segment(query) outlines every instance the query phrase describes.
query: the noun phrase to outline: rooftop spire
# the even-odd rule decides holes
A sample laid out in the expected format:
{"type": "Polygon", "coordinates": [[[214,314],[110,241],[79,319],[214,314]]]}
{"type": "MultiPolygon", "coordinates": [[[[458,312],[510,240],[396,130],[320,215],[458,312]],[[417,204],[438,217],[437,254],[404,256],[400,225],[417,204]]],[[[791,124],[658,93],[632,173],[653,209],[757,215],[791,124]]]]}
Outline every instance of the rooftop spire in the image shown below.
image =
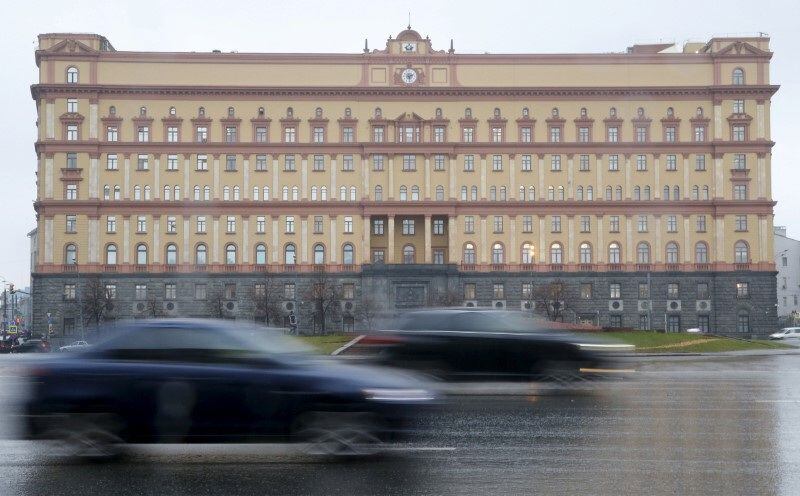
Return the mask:
{"type": "Polygon", "coordinates": [[[411,30],[411,14],[409,10],[408,15],[408,24],[407,29],[411,30]]]}

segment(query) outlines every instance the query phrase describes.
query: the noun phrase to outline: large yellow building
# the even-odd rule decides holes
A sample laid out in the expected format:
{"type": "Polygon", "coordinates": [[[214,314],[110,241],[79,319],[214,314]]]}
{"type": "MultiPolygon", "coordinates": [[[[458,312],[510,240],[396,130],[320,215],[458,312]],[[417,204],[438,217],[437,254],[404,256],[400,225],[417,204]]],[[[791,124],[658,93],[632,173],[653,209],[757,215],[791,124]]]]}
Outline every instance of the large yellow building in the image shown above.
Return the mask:
{"type": "Polygon", "coordinates": [[[283,311],[296,310],[304,330],[319,318],[305,288],[326,279],[346,304],[335,321],[352,322],[367,295],[380,301],[386,311],[437,301],[509,308],[529,307],[537,286],[558,280],[569,288],[565,319],[592,321],[605,326],[680,329],[695,327],[740,334],[764,334],[776,323],[772,232],[770,98],[777,89],[770,81],[768,37],[715,38],[706,43],[635,45],[618,54],[463,54],[435,48],[410,27],[387,41],[385,48],[354,54],[181,53],[116,51],[102,35],[40,34],[36,60],[41,75],[31,90],[38,109],[37,170],[38,257],[33,274],[34,320],[38,330],[51,323],[58,332],[71,333],[85,316],[87,284],[101,282],[110,300],[104,319],[156,315],[216,315],[208,300],[221,292],[226,317],[251,318],[260,312],[249,294],[264,292],[265,281],[278,286],[283,311]]]}

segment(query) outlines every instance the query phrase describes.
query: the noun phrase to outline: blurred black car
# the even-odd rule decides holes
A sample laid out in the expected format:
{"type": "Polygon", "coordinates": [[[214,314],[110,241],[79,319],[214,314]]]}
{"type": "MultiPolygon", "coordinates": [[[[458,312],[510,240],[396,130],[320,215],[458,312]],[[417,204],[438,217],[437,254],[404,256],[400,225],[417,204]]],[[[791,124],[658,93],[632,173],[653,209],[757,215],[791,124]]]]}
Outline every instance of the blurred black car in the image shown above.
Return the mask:
{"type": "Polygon", "coordinates": [[[25,341],[21,344],[12,346],[9,353],[47,353],[51,351],[51,346],[47,340],[39,339],[30,339],[25,341]]]}
{"type": "Polygon", "coordinates": [[[558,328],[556,323],[539,320],[519,312],[459,308],[409,312],[397,320],[391,329],[376,332],[361,339],[359,343],[361,350],[373,348],[372,354],[380,364],[416,370],[445,380],[456,381],[507,380],[537,380],[566,381],[607,376],[620,370],[613,356],[615,352],[632,350],[631,346],[612,343],[584,333],[572,333],[558,328]]]}
{"type": "Polygon", "coordinates": [[[326,454],[369,454],[379,450],[384,442],[403,436],[418,406],[432,402],[432,395],[413,376],[374,368],[340,364],[309,354],[302,344],[273,330],[209,320],[170,320],[139,321],[110,339],[89,349],[35,365],[31,372],[32,394],[26,406],[30,438],[55,439],[63,455],[108,456],[116,453],[122,443],[231,442],[305,441],[312,452],[326,454]]]}

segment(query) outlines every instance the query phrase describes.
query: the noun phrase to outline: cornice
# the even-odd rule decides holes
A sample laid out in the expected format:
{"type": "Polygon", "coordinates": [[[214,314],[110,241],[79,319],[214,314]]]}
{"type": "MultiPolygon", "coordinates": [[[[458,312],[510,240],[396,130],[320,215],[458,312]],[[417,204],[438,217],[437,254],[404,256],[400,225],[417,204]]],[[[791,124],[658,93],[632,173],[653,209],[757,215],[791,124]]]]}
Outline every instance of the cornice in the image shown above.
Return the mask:
{"type": "Polygon", "coordinates": [[[101,96],[128,97],[157,96],[222,98],[237,97],[320,99],[333,98],[432,98],[436,99],[459,98],[508,98],[549,99],[556,98],[571,99],[659,97],[670,98],[676,97],[704,99],[723,98],[769,98],[779,89],[779,85],[661,86],[555,87],[374,87],[326,86],[312,87],[244,86],[136,85],[33,84],[30,89],[34,100],[88,94],[95,98],[101,96]]]}

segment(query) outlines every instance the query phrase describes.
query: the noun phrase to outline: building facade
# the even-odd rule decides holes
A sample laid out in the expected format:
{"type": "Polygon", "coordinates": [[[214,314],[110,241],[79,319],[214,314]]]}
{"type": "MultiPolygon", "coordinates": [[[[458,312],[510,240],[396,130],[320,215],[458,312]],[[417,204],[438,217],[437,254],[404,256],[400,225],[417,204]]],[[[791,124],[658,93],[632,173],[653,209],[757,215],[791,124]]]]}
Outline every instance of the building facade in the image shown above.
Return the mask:
{"type": "Polygon", "coordinates": [[[147,315],[216,315],[219,299],[226,317],[251,318],[260,311],[253,294],[276,291],[281,311],[295,310],[303,330],[320,324],[309,292],[324,282],[338,289],[344,316],[336,322],[352,322],[365,299],[376,300],[387,311],[441,302],[502,308],[528,308],[536,288],[557,281],[569,290],[564,319],[590,321],[603,326],[677,330],[694,327],[738,335],[765,334],[776,322],[772,226],[770,98],[778,88],[769,83],[769,38],[720,38],[684,45],[634,45],[622,54],[462,54],[433,48],[431,41],[410,28],[387,40],[385,47],[356,54],[175,53],[116,51],[102,35],[40,34],[36,60],[41,78],[31,89],[38,111],[37,170],[38,258],[33,274],[34,326],[45,329],[49,311],[58,331],[70,333],[85,317],[87,285],[103,285],[109,298],[107,320],[147,315]]]}
{"type": "Polygon", "coordinates": [[[788,237],[786,226],[774,226],[774,243],[775,261],[777,269],[777,308],[778,316],[783,323],[792,324],[800,319],[800,240],[788,237]]]}

